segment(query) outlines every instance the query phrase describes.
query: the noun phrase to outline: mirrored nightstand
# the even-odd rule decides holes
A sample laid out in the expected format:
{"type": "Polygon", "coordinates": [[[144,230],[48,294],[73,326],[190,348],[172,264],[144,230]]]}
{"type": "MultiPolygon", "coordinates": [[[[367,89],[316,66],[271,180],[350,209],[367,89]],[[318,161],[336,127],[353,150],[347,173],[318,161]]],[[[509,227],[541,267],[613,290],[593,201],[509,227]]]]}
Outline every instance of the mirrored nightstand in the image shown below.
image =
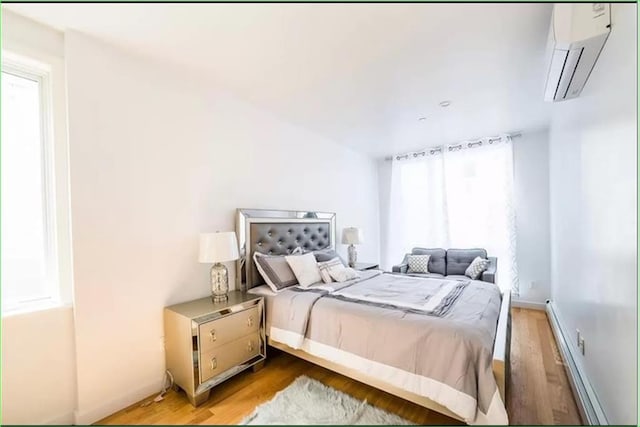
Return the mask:
{"type": "Polygon", "coordinates": [[[166,307],[164,313],[166,365],[174,378],[175,384],[185,391],[189,400],[195,407],[208,400],[210,389],[221,382],[250,367],[259,368],[266,357],[266,346],[264,308],[264,301],[262,297],[237,291],[233,291],[228,294],[228,301],[214,303],[210,297],[166,307]]]}

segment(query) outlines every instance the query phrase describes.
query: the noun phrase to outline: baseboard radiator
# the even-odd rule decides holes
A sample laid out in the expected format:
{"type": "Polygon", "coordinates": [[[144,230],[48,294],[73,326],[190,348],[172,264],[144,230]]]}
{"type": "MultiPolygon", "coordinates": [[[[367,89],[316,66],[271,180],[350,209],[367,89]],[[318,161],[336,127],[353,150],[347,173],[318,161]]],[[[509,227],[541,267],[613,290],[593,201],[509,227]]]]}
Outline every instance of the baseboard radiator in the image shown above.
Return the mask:
{"type": "Polygon", "coordinates": [[[591,425],[605,425],[609,424],[595,393],[581,365],[574,356],[577,356],[569,345],[564,333],[553,301],[546,300],[546,310],[553,333],[564,361],[567,373],[580,414],[584,423],[591,425]]]}

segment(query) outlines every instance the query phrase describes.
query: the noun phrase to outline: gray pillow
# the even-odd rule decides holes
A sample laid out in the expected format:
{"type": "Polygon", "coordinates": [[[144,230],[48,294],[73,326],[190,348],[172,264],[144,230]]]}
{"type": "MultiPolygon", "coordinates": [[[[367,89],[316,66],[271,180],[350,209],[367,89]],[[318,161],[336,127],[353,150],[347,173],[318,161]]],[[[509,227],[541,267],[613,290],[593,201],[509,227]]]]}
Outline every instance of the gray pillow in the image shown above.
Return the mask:
{"type": "Polygon", "coordinates": [[[490,261],[486,259],[480,257],[476,257],[465,271],[465,275],[470,278],[475,280],[488,268],[490,261]]]}
{"type": "Polygon", "coordinates": [[[314,255],[317,262],[326,262],[331,260],[337,257],[346,268],[347,264],[341,256],[333,249],[329,249],[325,249],[314,251],[314,255]]]}
{"type": "Polygon", "coordinates": [[[287,262],[284,256],[265,255],[257,252],[255,252],[253,258],[259,272],[269,287],[275,292],[298,284],[298,282],[293,271],[287,262]]]}
{"type": "Polygon", "coordinates": [[[408,271],[410,273],[429,273],[428,266],[431,255],[407,255],[408,271]]]}

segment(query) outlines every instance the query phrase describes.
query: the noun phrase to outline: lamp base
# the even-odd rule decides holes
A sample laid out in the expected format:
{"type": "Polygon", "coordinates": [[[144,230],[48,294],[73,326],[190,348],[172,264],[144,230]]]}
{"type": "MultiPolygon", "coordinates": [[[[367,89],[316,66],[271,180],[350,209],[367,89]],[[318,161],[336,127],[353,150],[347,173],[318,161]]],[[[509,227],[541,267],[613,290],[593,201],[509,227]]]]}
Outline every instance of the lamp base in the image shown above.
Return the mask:
{"type": "Polygon", "coordinates": [[[351,243],[348,247],[348,261],[349,267],[350,267],[354,268],[357,261],[357,252],[355,246],[351,243]]]}
{"type": "Polygon", "coordinates": [[[220,263],[216,263],[211,267],[210,274],[211,283],[212,301],[215,303],[226,302],[228,299],[228,292],[229,288],[228,283],[228,270],[224,264],[220,263]]]}
{"type": "Polygon", "coordinates": [[[226,294],[224,295],[219,295],[221,296],[216,295],[212,295],[212,301],[215,303],[223,303],[228,301],[228,295],[226,294]]]}

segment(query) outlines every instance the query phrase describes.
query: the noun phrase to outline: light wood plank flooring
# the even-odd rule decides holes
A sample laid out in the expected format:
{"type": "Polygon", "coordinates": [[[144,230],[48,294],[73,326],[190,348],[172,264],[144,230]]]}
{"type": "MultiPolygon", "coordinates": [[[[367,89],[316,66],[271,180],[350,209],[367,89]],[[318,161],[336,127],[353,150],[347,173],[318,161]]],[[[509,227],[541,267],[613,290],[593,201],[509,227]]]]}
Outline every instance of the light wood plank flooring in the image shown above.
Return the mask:
{"type": "MultiPolygon", "coordinates": [[[[282,390],[297,377],[304,374],[360,399],[365,399],[373,405],[401,416],[418,424],[460,424],[455,420],[444,416],[289,355],[271,349],[264,369],[254,373],[249,370],[214,388],[207,403],[195,409],[191,406],[182,392],[170,391],[162,402],[143,407],[137,403],[96,423],[113,425],[132,424],[236,424],[243,418],[251,413],[256,406],[271,399],[277,391],[282,390]]],[[[580,420],[559,353],[545,313],[541,311],[514,308],[512,321],[511,378],[508,391],[508,412],[511,424],[580,424],[580,420]]]]}

